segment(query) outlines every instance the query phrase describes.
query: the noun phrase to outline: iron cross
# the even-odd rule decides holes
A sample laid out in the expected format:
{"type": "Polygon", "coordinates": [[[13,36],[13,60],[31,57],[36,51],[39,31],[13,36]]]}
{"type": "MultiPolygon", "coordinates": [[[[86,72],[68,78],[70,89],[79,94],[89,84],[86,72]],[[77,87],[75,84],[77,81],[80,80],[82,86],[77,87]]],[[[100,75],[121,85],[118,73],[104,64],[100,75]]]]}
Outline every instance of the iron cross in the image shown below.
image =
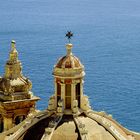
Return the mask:
{"type": "Polygon", "coordinates": [[[71,37],[73,36],[73,33],[70,31],[67,31],[66,36],[68,39],[70,44],[71,37]]]}

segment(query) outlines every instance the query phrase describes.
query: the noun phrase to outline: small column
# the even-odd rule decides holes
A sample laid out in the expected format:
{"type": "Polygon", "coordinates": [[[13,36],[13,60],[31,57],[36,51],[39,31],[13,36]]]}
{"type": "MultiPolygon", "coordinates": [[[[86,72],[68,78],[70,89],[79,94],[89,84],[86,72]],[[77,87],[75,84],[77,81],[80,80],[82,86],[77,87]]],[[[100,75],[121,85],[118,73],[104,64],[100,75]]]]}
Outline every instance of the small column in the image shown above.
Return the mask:
{"type": "Polygon", "coordinates": [[[0,114],[0,133],[3,132],[3,118],[0,114]]]}
{"type": "Polygon", "coordinates": [[[8,118],[4,117],[3,119],[4,123],[4,131],[8,130],[13,127],[13,122],[12,118],[8,118]]]}
{"type": "Polygon", "coordinates": [[[75,80],[72,80],[71,89],[71,107],[73,110],[73,102],[76,98],[76,93],[75,89],[76,85],[75,80]]]}
{"type": "Polygon", "coordinates": [[[81,101],[82,101],[83,93],[83,84],[84,82],[82,78],[80,81],[80,107],[82,106],[82,102],[81,101]]]}
{"type": "Polygon", "coordinates": [[[55,93],[55,96],[57,96],[57,88],[56,77],[54,80],[54,84],[55,88],[54,87],[55,92],[54,90],[55,93]]]}
{"type": "Polygon", "coordinates": [[[55,98],[55,109],[57,106],[57,86],[56,79],[55,77],[54,83],[55,89],[54,87],[55,92],[54,90],[55,98]]]}
{"type": "Polygon", "coordinates": [[[65,107],[65,84],[63,83],[61,83],[61,100],[62,98],[64,105],[64,109],[65,107]]]}

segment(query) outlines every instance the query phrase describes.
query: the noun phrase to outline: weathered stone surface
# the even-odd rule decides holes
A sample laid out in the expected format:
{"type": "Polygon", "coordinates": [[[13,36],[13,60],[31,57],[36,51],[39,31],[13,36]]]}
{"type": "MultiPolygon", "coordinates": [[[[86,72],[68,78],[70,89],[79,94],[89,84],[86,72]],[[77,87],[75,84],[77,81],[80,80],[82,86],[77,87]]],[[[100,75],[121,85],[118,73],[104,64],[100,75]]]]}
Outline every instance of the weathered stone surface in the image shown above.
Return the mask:
{"type": "Polygon", "coordinates": [[[5,131],[11,128],[25,119],[30,111],[30,108],[35,108],[35,104],[39,99],[38,97],[34,96],[32,92],[30,91],[32,87],[32,85],[31,81],[27,78],[23,76],[22,71],[22,67],[21,63],[18,59],[18,53],[16,49],[15,42],[16,41],[12,41],[11,44],[11,50],[9,55],[9,59],[6,63],[5,69],[5,73],[3,77],[0,77],[0,114],[2,118],[1,123],[2,130],[5,131]]]}

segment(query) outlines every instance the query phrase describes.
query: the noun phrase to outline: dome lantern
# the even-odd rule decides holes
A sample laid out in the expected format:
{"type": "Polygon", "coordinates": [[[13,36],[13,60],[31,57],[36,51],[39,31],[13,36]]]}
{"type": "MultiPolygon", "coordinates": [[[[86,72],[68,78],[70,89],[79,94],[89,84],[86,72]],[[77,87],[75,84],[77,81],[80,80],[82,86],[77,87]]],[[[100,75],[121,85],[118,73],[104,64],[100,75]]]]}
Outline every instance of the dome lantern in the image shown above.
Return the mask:
{"type": "Polygon", "coordinates": [[[80,108],[82,107],[82,103],[81,103],[83,96],[83,79],[85,74],[84,69],[84,67],[78,58],[74,55],[73,56],[72,49],[73,45],[71,43],[67,43],[69,44],[66,44],[67,54],[59,59],[55,66],[53,71],[55,87],[55,106],[57,109],[58,105],[60,99],[63,104],[64,112],[68,112],[66,111],[69,110],[73,111],[75,106],[74,104],[76,101],[77,99],[77,104],[78,108],[80,108]]]}

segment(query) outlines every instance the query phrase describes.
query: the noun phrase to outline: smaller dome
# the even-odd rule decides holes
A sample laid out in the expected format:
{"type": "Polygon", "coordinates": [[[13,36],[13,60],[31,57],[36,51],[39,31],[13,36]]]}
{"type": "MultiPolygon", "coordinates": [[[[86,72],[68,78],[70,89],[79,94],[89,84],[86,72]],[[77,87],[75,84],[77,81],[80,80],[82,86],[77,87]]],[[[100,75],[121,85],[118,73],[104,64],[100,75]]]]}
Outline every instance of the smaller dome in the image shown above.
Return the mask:
{"type": "Polygon", "coordinates": [[[59,59],[57,63],[54,67],[54,72],[52,73],[56,76],[67,77],[83,77],[85,75],[84,71],[84,67],[80,61],[77,57],[73,55],[71,50],[73,45],[72,44],[68,44],[66,45],[67,53],[67,54],[59,59]]]}
{"type": "Polygon", "coordinates": [[[67,55],[65,56],[61,58],[60,58],[55,67],[60,68],[79,68],[83,67],[83,66],[80,61],[76,56],[72,55],[67,55]]]}

